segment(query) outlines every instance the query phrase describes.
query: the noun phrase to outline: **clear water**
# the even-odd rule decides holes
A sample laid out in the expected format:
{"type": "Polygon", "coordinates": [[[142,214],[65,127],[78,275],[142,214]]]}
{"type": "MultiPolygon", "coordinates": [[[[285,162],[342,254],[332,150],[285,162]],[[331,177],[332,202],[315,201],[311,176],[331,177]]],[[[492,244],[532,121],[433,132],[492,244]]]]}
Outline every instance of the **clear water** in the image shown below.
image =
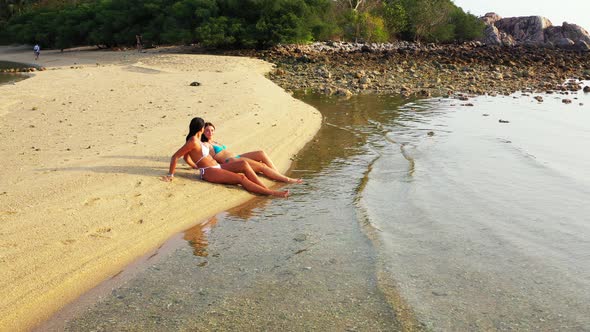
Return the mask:
{"type": "Polygon", "coordinates": [[[568,106],[561,102],[562,96],[545,95],[545,103],[538,103],[529,96],[516,99],[511,97],[477,98],[474,108],[451,106],[454,102],[430,102],[426,105],[406,105],[400,110],[405,113],[393,122],[381,123],[384,134],[369,143],[378,154],[360,198],[360,208],[365,211],[367,220],[376,230],[380,263],[377,271],[392,279],[398,290],[422,323],[435,330],[590,330],[590,199],[590,97],[581,95],[568,106]],[[422,112],[405,112],[417,107],[424,108],[422,112]]]}
{"type": "Polygon", "coordinates": [[[291,175],[304,177],[305,184],[289,186],[294,195],[287,200],[259,198],[179,235],[137,266],[107,282],[97,294],[82,299],[44,326],[44,330],[59,326],[67,330],[250,330],[254,329],[391,331],[396,330],[590,330],[590,155],[587,148],[590,138],[590,96],[580,93],[571,96],[543,95],[545,102],[539,103],[530,96],[482,97],[471,100],[473,107],[461,106],[462,102],[447,99],[410,102],[387,96],[361,96],[346,100],[314,96],[299,97],[320,109],[325,122],[316,138],[296,159],[291,175]],[[560,100],[566,96],[574,101],[567,106],[560,100]]]}

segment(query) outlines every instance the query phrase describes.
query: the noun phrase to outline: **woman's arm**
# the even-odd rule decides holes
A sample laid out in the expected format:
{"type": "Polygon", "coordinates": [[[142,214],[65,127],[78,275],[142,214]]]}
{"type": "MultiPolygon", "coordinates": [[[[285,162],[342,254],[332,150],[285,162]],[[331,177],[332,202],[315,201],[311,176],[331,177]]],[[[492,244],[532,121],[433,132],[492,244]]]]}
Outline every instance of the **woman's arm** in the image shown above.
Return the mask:
{"type": "Polygon", "coordinates": [[[167,182],[172,181],[177,164],[178,159],[189,153],[191,150],[196,149],[198,150],[199,148],[195,142],[194,136],[186,142],[171,158],[170,163],[169,169],[169,173],[162,179],[167,182]]]}
{"type": "Polygon", "coordinates": [[[197,167],[195,163],[193,161],[189,154],[188,153],[183,156],[183,157],[185,161],[191,168],[196,169],[197,169],[197,167]]]}

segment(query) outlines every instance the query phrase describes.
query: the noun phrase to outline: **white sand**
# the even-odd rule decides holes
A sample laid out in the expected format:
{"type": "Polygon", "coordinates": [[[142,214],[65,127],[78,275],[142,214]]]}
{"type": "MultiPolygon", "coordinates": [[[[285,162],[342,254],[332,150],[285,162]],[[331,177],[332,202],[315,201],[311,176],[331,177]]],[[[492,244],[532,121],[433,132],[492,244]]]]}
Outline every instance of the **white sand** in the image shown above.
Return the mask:
{"type": "MultiPolygon", "coordinates": [[[[267,152],[280,170],[286,171],[291,159],[316,133],[321,123],[321,116],[315,109],[295,99],[263,76],[272,65],[256,59],[195,55],[180,55],[126,52],[71,52],[43,51],[39,63],[49,69],[13,85],[0,85],[0,267],[0,330],[28,330],[83,293],[119,271],[137,257],[156,247],[172,235],[221,211],[237,205],[253,197],[241,188],[212,184],[198,180],[194,172],[181,162],[173,183],[161,182],[158,177],[167,173],[170,157],[183,143],[191,118],[200,116],[217,125],[217,138],[237,153],[261,149],[267,152]],[[194,80],[203,84],[197,87],[188,86],[194,80]]],[[[0,60],[32,62],[32,51],[1,47],[0,60]]]]}

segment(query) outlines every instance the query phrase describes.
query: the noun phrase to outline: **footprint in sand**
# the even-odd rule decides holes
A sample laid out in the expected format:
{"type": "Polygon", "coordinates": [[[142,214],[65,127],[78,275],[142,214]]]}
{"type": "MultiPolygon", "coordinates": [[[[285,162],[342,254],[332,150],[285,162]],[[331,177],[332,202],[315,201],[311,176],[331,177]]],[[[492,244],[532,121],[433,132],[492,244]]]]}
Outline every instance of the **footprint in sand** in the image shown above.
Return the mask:
{"type": "Polygon", "coordinates": [[[93,198],[89,200],[86,200],[84,203],[85,206],[88,206],[95,205],[93,204],[101,199],[97,197],[95,198],[93,198]]]}
{"type": "Polygon", "coordinates": [[[105,235],[109,233],[113,230],[109,227],[102,227],[97,229],[96,229],[94,233],[88,234],[88,236],[95,238],[99,238],[110,239],[110,237],[105,235]]]}

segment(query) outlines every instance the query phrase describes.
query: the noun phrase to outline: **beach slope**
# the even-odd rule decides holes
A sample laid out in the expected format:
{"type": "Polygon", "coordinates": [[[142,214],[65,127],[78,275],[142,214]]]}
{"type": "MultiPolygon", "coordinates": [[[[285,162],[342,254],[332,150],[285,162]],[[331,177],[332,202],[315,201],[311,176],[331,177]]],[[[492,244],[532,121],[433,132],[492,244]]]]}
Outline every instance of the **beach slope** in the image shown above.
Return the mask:
{"type": "MultiPolygon", "coordinates": [[[[261,149],[267,152],[281,171],[287,170],[293,157],[315,134],[321,123],[321,115],[313,108],[297,100],[264,77],[272,65],[263,61],[247,58],[173,54],[139,54],[129,52],[43,52],[40,61],[48,70],[35,73],[33,78],[0,87],[0,287],[0,330],[28,330],[47,318],[58,309],[107,278],[117,273],[132,260],[163,243],[168,237],[222,211],[254,197],[240,188],[204,183],[181,161],[173,183],[164,183],[159,177],[167,173],[170,157],[184,142],[190,120],[197,115],[217,125],[217,137],[237,153],[261,149]]],[[[2,60],[19,60],[31,57],[31,51],[9,52],[4,48],[0,54],[2,60]]]]}

